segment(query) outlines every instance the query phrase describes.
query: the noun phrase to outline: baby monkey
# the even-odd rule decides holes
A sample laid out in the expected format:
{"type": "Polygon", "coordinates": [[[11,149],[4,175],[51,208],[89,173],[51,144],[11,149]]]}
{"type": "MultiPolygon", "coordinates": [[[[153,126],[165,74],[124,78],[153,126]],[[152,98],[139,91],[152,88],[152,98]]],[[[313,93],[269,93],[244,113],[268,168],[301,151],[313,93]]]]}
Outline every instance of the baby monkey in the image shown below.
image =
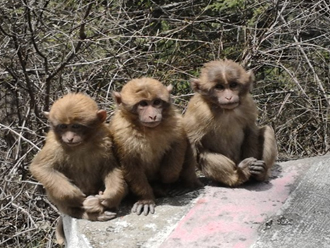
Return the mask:
{"type": "Polygon", "coordinates": [[[267,180],[270,169],[273,165],[277,156],[277,151],[275,137],[273,129],[269,126],[259,127],[256,125],[257,113],[257,108],[249,92],[255,77],[251,71],[246,72],[240,65],[230,60],[219,60],[210,62],[205,64],[198,79],[191,79],[191,85],[195,93],[188,105],[184,118],[184,125],[200,170],[203,172],[206,177],[229,186],[237,186],[251,179],[262,181],[267,180]]]}
{"type": "Polygon", "coordinates": [[[113,146],[109,130],[105,124],[107,113],[103,110],[99,110],[96,102],[86,95],[79,93],[75,94],[68,94],[54,103],[50,111],[45,113],[50,123],[51,129],[47,134],[46,143],[42,149],[35,157],[30,166],[30,170],[32,174],[44,187],[50,200],[57,206],[60,212],[76,218],[81,218],[96,221],[105,221],[114,218],[116,214],[114,211],[118,206],[126,192],[126,185],[123,178],[122,172],[118,166],[112,150],[113,146]]]}
{"type": "Polygon", "coordinates": [[[139,214],[143,213],[146,215],[155,211],[155,193],[164,186],[180,181],[186,188],[195,189],[201,185],[195,173],[195,163],[190,146],[188,146],[188,140],[184,131],[182,122],[182,118],[170,101],[170,93],[172,86],[165,86],[157,80],[150,78],[140,78],[131,80],[123,87],[121,92],[114,92],[114,97],[118,106],[114,116],[110,124],[110,128],[113,135],[116,149],[124,174],[125,179],[128,184],[130,191],[137,197],[137,201],[132,208],[132,212],[139,214]]]}

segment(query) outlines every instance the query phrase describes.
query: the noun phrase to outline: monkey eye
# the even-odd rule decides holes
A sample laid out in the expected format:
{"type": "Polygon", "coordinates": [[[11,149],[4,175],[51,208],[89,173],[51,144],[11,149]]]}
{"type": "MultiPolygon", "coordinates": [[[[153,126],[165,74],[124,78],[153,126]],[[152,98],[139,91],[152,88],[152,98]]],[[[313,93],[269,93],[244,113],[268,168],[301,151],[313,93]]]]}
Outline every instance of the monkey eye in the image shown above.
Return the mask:
{"type": "Polygon", "coordinates": [[[237,88],[238,84],[237,82],[233,82],[229,84],[229,87],[232,89],[237,88]]]}
{"type": "Polygon", "coordinates": [[[214,88],[219,90],[223,90],[226,88],[221,84],[216,84],[214,88]]]}
{"type": "Polygon", "coordinates": [[[72,127],[72,129],[79,130],[77,129],[81,129],[82,125],[78,124],[74,124],[70,127],[72,127]]]}
{"type": "Polygon", "coordinates": [[[142,101],[138,104],[143,107],[144,107],[148,106],[148,102],[146,101],[142,101]]]}
{"type": "Polygon", "coordinates": [[[161,105],[162,101],[160,99],[156,99],[155,101],[154,99],[153,105],[156,106],[157,106],[161,105]]]}
{"type": "Polygon", "coordinates": [[[63,130],[67,129],[68,125],[66,124],[59,124],[57,127],[58,129],[63,130]]]}

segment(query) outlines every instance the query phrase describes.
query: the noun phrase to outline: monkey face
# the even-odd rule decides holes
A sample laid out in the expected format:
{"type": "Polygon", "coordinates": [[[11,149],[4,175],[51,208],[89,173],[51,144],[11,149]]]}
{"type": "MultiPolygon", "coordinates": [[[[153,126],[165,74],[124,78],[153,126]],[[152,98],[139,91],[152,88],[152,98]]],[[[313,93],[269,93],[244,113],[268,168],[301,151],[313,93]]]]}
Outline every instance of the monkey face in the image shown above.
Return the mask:
{"type": "Polygon", "coordinates": [[[143,100],[138,103],[137,110],[140,122],[143,126],[152,128],[157,126],[161,123],[162,117],[162,111],[163,107],[162,100],[158,99],[156,99],[151,101],[143,100]]]}
{"type": "Polygon", "coordinates": [[[251,84],[254,79],[253,72],[246,72],[241,66],[234,62],[230,60],[221,61],[213,61],[205,64],[203,70],[202,68],[200,79],[191,79],[191,84],[194,91],[201,94],[207,101],[222,108],[223,109],[230,110],[234,109],[240,105],[240,99],[245,96],[248,92],[251,84]]]}
{"type": "Polygon", "coordinates": [[[50,111],[51,112],[44,112],[44,114],[48,119],[55,134],[58,141],[67,146],[76,146],[87,143],[88,139],[94,135],[97,135],[97,131],[102,123],[105,121],[107,115],[105,110],[98,110],[96,102],[86,95],[79,93],[75,94],[68,94],[54,103],[50,111]]]}
{"type": "Polygon", "coordinates": [[[220,84],[220,83],[215,85],[213,91],[214,97],[216,101],[215,103],[224,109],[233,109],[239,106],[240,103],[239,98],[239,84],[235,82],[231,82],[233,83],[225,84],[220,84]]]}
{"type": "Polygon", "coordinates": [[[127,83],[123,88],[121,92],[114,92],[113,94],[116,102],[123,114],[124,113],[125,117],[130,119],[135,124],[150,128],[154,128],[161,124],[163,119],[166,115],[166,111],[170,104],[170,93],[172,89],[171,85],[167,86],[167,87],[157,80],[150,78],[141,78],[139,79],[134,79],[127,83]]]}
{"type": "Polygon", "coordinates": [[[87,131],[88,128],[82,125],[78,124],[60,124],[55,127],[55,132],[61,142],[70,147],[77,146],[83,143],[86,137],[87,131]]]}

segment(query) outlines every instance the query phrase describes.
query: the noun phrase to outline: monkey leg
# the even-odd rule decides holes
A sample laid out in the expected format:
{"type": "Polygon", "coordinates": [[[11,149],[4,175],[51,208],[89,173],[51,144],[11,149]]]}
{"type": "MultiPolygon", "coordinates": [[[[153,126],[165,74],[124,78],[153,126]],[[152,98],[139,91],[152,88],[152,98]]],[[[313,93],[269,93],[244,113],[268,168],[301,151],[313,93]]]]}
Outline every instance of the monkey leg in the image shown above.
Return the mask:
{"type": "Polygon", "coordinates": [[[62,247],[63,247],[66,241],[64,232],[62,216],[59,216],[57,220],[55,232],[56,242],[62,247]]]}
{"type": "Polygon", "coordinates": [[[206,177],[229,186],[237,186],[249,180],[250,176],[250,172],[248,167],[248,163],[239,164],[238,166],[231,160],[225,156],[220,154],[203,152],[199,156],[199,161],[202,171],[206,177]]]}

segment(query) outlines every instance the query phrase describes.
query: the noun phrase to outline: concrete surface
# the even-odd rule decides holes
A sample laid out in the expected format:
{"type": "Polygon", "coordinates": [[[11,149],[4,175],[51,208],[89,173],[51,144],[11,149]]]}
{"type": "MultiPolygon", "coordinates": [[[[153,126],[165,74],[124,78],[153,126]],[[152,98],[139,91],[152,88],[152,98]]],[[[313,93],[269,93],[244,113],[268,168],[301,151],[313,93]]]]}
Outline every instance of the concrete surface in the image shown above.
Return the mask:
{"type": "Polygon", "coordinates": [[[130,206],[126,204],[120,210],[119,217],[107,222],[91,222],[84,220],[78,220],[65,216],[64,221],[64,227],[67,240],[67,248],[99,248],[103,247],[126,248],[175,248],[179,247],[190,248],[198,247],[209,248],[219,247],[238,248],[250,247],[257,248],[279,247],[283,248],[288,247],[330,247],[330,195],[330,155],[280,163],[274,166],[270,180],[266,183],[249,183],[238,188],[228,188],[213,184],[206,185],[203,189],[175,197],[158,199],[155,215],[139,216],[129,213],[130,206]]]}

